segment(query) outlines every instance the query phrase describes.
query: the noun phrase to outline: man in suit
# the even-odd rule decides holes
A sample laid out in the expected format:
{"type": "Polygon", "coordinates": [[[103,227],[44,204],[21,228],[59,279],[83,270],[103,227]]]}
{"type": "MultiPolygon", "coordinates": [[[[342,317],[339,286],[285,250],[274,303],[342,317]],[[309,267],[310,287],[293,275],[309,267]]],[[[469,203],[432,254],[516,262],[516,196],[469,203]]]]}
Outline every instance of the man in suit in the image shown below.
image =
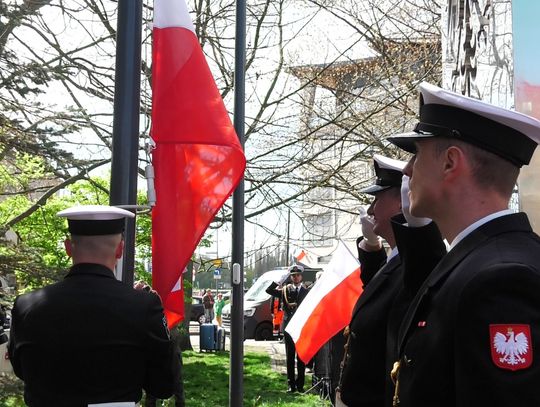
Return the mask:
{"type": "Polygon", "coordinates": [[[126,217],[134,217],[132,213],[119,208],[104,206],[79,206],[58,213],[59,217],[67,217],[70,236],[65,242],[66,251],[73,261],[73,265],[63,281],[17,297],[13,308],[9,347],[9,355],[15,374],[25,382],[24,396],[26,404],[32,406],[79,407],[102,403],[117,402],[124,406],[134,406],[141,398],[143,389],[161,398],[172,396],[175,371],[172,346],[159,295],[141,290],[136,290],[115,279],[113,272],[116,262],[122,255],[124,244],[122,236],[126,217]]]}
{"type": "Polygon", "coordinates": [[[289,273],[292,283],[287,284],[282,287],[278,288],[279,284],[273,281],[270,286],[266,289],[266,292],[277,298],[281,299],[283,304],[284,314],[283,325],[287,366],[288,392],[291,393],[296,391],[303,392],[305,380],[305,364],[296,353],[295,344],[292,338],[284,329],[309,291],[302,283],[302,274],[304,270],[301,265],[294,265],[289,267],[289,273]],[[295,365],[296,364],[297,375],[295,378],[295,365]]]}
{"type": "Polygon", "coordinates": [[[395,404],[402,407],[491,406],[540,406],[540,394],[537,390],[540,373],[540,239],[532,230],[526,215],[508,210],[508,204],[521,166],[528,164],[540,137],[540,122],[532,118],[423,83],[420,87],[420,121],[412,133],[390,137],[391,141],[414,155],[404,171],[410,178],[410,210],[413,215],[432,217],[450,244],[450,249],[423,284],[403,320],[398,340],[399,361],[394,372],[397,379],[395,404]]]}
{"type": "Polygon", "coordinates": [[[341,400],[349,407],[381,407],[385,405],[386,387],[390,387],[390,363],[387,359],[387,343],[390,337],[397,336],[397,329],[389,330],[389,321],[393,318],[399,320],[407,308],[407,303],[400,302],[396,305],[396,298],[400,298],[404,289],[404,279],[405,267],[401,258],[401,250],[409,252],[420,247],[426,255],[424,264],[420,267],[415,267],[413,271],[417,278],[425,277],[425,270],[430,271],[433,265],[428,253],[438,253],[437,261],[445,250],[437,227],[428,219],[417,219],[406,214],[411,227],[401,224],[406,222],[400,217],[402,204],[401,199],[402,170],[407,163],[378,155],[374,155],[374,164],[376,179],[375,184],[361,191],[373,195],[374,199],[365,216],[361,218],[363,237],[358,241],[359,257],[361,265],[361,278],[364,285],[364,290],[353,310],[339,388],[341,400]],[[387,257],[378,236],[383,237],[391,248],[391,254],[387,257]]]}

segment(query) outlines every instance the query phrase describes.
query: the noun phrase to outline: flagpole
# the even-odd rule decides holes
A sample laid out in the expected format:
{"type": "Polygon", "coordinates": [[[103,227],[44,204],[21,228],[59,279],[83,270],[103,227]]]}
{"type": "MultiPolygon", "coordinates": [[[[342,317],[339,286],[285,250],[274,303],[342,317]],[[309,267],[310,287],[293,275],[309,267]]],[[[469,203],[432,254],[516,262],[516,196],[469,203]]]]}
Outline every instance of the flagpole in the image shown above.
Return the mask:
{"type": "MultiPolygon", "coordinates": [[[[138,147],[139,130],[141,46],[142,18],[142,0],[118,0],[118,22],[117,26],[114,110],[112,142],[112,159],[110,189],[110,205],[136,205],[137,191],[138,147]]],[[[121,280],[132,287],[133,281],[135,242],[135,218],[127,220],[126,228],[124,236],[125,246],[121,267],[121,280]]]]}
{"type": "MultiPolygon", "coordinates": [[[[231,273],[232,291],[231,320],[230,359],[229,407],[241,407],[243,403],[243,358],[244,354],[243,349],[244,332],[243,317],[243,290],[244,276],[243,265],[244,251],[244,178],[242,177],[233,195],[232,218],[232,254],[233,272],[231,273]]],[[[245,53],[246,41],[245,37],[246,25],[246,0],[237,0],[236,7],[235,67],[234,78],[235,95],[234,100],[234,126],[242,148],[244,147],[245,97],[245,53]]]]}

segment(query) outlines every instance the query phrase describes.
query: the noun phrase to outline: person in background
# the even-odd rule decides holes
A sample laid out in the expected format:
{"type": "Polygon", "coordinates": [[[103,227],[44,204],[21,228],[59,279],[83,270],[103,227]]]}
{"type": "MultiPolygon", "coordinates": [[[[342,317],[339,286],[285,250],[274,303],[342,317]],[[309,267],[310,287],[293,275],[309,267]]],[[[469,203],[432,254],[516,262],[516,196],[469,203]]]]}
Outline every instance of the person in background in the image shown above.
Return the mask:
{"type": "Polygon", "coordinates": [[[222,311],[225,304],[225,299],[223,299],[223,295],[220,293],[217,294],[217,299],[214,306],[215,316],[218,326],[222,327],[222,311]]]}
{"type": "Polygon", "coordinates": [[[202,299],[204,309],[205,321],[207,323],[212,323],[212,322],[214,318],[214,299],[212,295],[211,289],[207,289],[202,299]]]}
{"type": "Polygon", "coordinates": [[[133,407],[141,399],[143,390],[167,399],[173,394],[176,366],[173,362],[173,349],[159,296],[126,285],[116,279],[113,271],[118,259],[122,256],[124,245],[122,234],[126,217],[134,217],[132,213],[122,209],[108,206],[78,206],[59,212],[58,216],[67,218],[70,236],[65,242],[66,253],[72,258],[73,265],[62,281],[17,297],[12,312],[12,322],[8,347],[9,357],[15,373],[24,383],[24,400],[29,407],[75,407],[114,402],[133,407]]]}
{"type": "Polygon", "coordinates": [[[294,265],[289,267],[289,275],[293,282],[280,288],[279,285],[283,282],[272,282],[270,286],[266,289],[267,293],[282,300],[285,315],[283,320],[287,368],[288,392],[292,393],[296,391],[303,392],[305,380],[305,363],[297,356],[294,342],[290,335],[285,330],[286,326],[307,294],[309,290],[303,286],[302,279],[303,267],[299,265],[294,265]],[[295,364],[296,365],[297,377],[295,374],[295,364]]]}
{"type": "MultiPolygon", "coordinates": [[[[7,320],[7,313],[4,309],[4,305],[2,303],[2,294],[0,291],[0,345],[4,344],[9,341],[8,340],[8,336],[4,331],[4,325],[6,324],[7,320]]],[[[1,354],[0,357],[2,356],[1,354]]]]}

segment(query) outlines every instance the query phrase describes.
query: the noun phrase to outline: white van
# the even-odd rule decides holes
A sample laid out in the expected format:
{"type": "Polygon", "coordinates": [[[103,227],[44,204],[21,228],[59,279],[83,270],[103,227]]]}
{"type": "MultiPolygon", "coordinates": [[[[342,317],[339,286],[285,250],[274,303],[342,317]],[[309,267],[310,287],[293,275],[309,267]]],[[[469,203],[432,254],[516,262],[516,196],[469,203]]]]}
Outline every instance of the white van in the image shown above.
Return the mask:
{"type": "MultiPolygon", "coordinates": [[[[272,282],[286,281],[288,278],[288,267],[284,267],[268,271],[261,275],[244,295],[244,339],[267,340],[273,339],[274,335],[272,317],[272,296],[265,292],[272,282]]],[[[227,332],[230,332],[230,321],[231,305],[227,304],[223,309],[222,314],[222,318],[223,326],[227,332]]],[[[305,269],[303,275],[303,282],[308,286],[314,282],[316,273],[322,269],[305,269]]]]}

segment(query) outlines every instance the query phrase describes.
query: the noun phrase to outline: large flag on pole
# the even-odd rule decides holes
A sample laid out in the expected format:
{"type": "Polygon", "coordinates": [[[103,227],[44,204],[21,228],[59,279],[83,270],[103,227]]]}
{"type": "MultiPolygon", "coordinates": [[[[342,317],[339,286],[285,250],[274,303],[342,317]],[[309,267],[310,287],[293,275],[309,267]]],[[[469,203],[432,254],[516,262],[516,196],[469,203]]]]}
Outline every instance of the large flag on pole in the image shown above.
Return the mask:
{"type": "Polygon", "coordinates": [[[151,135],[156,144],[153,154],[155,174],[156,204],[152,212],[152,271],[153,287],[161,296],[169,327],[173,326],[183,320],[183,288],[181,282],[182,273],[209,224],[240,181],[245,167],[245,156],[196,36],[185,0],[154,0],[152,87],[152,124],[151,135]]]}
{"type": "Polygon", "coordinates": [[[295,342],[296,350],[300,358],[307,364],[321,347],[337,333],[349,324],[354,306],[362,291],[362,286],[360,278],[360,266],[357,259],[344,244],[340,241],[336,250],[333,254],[330,263],[325,267],[321,277],[316,282],[300,305],[285,329],[295,342]]]}

